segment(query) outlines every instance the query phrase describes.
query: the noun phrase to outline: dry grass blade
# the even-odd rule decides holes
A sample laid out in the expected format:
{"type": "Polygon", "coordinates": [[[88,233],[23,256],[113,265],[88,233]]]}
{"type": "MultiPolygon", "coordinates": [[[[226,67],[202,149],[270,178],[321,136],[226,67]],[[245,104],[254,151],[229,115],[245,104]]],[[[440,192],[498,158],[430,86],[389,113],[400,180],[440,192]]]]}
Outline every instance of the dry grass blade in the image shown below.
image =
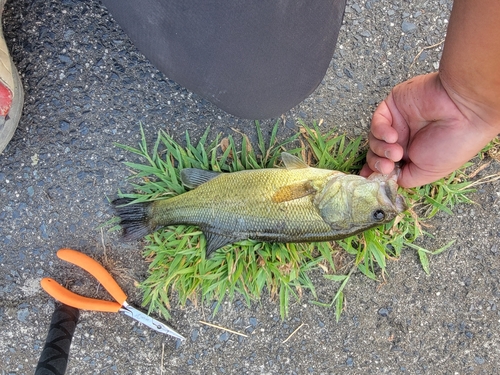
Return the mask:
{"type": "Polygon", "coordinates": [[[215,325],[201,320],[198,322],[208,326],[222,330],[238,335],[244,337],[248,337],[248,335],[232,330],[221,326],[215,325]]]}
{"type": "MultiPolygon", "coordinates": [[[[230,146],[229,139],[226,137],[220,141],[220,145],[222,152],[225,152],[230,146]]],[[[232,157],[232,152],[230,152],[229,157],[232,157]]]]}
{"type": "Polygon", "coordinates": [[[303,323],[293,331],[282,343],[283,344],[285,343],[294,335],[304,326],[304,323],[303,323]]]}
{"type": "MultiPolygon", "coordinates": [[[[435,48],[439,46],[445,42],[444,38],[443,40],[435,44],[422,48],[419,52],[414,58],[408,70],[411,71],[417,60],[425,50],[431,49],[435,48]]],[[[410,76],[410,73],[409,74],[410,76]]]]}
{"type": "Polygon", "coordinates": [[[498,174],[494,174],[486,176],[478,180],[471,183],[466,187],[467,189],[472,188],[478,186],[482,184],[494,182],[498,180],[500,180],[500,173],[496,173],[498,174]]]}
{"type": "Polygon", "coordinates": [[[484,164],[483,164],[480,166],[474,171],[467,176],[470,180],[471,179],[473,178],[483,170],[487,168],[491,163],[491,160],[484,164]]]}
{"type": "Polygon", "coordinates": [[[252,146],[249,138],[246,134],[235,128],[231,128],[231,130],[232,130],[238,134],[239,134],[245,139],[246,143],[246,150],[248,153],[252,152],[252,146]]]}
{"type": "Polygon", "coordinates": [[[497,145],[497,146],[488,151],[488,155],[492,158],[500,162],[500,146],[497,145]]]}

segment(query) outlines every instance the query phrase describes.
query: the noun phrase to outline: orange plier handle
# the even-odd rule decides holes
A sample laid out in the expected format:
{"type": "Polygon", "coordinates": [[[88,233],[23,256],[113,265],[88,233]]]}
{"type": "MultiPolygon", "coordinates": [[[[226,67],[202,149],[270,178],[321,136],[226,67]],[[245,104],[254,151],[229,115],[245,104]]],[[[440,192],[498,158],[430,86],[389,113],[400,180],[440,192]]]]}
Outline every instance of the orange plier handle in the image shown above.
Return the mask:
{"type": "Polygon", "coordinates": [[[126,300],[126,295],[113,278],[103,266],[93,259],[84,254],[74,250],[65,248],[61,249],[56,253],[58,257],[85,270],[94,276],[112,296],[117,301],[115,302],[95,299],[81,296],[70,291],[62,286],[53,279],[44,277],[41,281],[42,288],[50,295],[57,300],[65,304],[79,309],[109,312],[118,312],[122,307],[126,300]]]}

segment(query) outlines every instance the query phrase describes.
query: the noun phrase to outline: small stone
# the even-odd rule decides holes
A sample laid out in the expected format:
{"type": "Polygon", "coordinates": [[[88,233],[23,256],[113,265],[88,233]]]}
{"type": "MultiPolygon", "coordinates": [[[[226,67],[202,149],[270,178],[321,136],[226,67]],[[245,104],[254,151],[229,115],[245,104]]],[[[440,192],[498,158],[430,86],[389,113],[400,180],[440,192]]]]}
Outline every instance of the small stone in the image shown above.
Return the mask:
{"type": "Polygon", "coordinates": [[[285,126],[290,129],[295,129],[295,123],[293,119],[287,119],[285,123],[285,126]]]}
{"type": "Polygon", "coordinates": [[[347,76],[348,78],[353,79],[353,73],[350,69],[346,68],[345,67],[344,72],[347,76]]]}
{"type": "Polygon", "coordinates": [[[22,322],[26,322],[27,319],[30,313],[29,312],[28,308],[23,308],[19,310],[18,309],[17,315],[17,319],[22,322]]]}
{"type": "Polygon", "coordinates": [[[66,63],[71,63],[72,61],[70,57],[66,55],[59,55],[59,58],[61,62],[66,63]]]}
{"type": "Polygon", "coordinates": [[[469,287],[472,283],[472,281],[470,277],[468,275],[466,278],[465,276],[464,283],[466,287],[469,287]]]}
{"type": "Polygon", "coordinates": [[[475,358],[475,362],[480,365],[484,364],[485,363],[485,359],[481,357],[476,356],[475,358]]]}
{"type": "Polygon", "coordinates": [[[199,335],[199,331],[196,329],[194,329],[191,334],[191,341],[195,342],[197,339],[199,335]]]}
{"type": "Polygon", "coordinates": [[[416,31],[417,30],[417,26],[413,23],[407,21],[403,21],[402,26],[402,28],[403,32],[408,33],[412,33],[416,31]]]}
{"type": "Polygon", "coordinates": [[[223,341],[223,342],[228,340],[230,336],[229,332],[226,332],[222,333],[219,337],[219,341],[223,341]]]}
{"type": "Polygon", "coordinates": [[[177,339],[175,345],[175,349],[179,349],[181,347],[182,343],[183,340],[179,339],[177,339]]]}
{"type": "Polygon", "coordinates": [[[423,61],[428,57],[428,53],[425,51],[421,53],[418,59],[419,61],[423,61]]]}
{"type": "Polygon", "coordinates": [[[32,156],[31,157],[32,162],[31,164],[32,166],[36,166],[37,165],[39,161],[39,157],[37,153],[36,153],[32,156]]]}
{"type": "Polygon", "coordinates": [[[358,14],[362,12],[362,11],[361,7],[357,4],[354,4],[351,6],[358,14]]]}
{"type": "Polygon", "coordinates": [[[254,327],[256,327],[258,322],[256,318],[252,317],[249,320],[250,324],[254,327]]]}
{"type": "Polygon", "coordinates": [[[27,192],[30,197],[32,197],[34,194],[34,188],[31,186],[30,185],[27,189],[27,192]]]}
{"type": "Polygon", "coordinates": [[[348,357],[346,361],[346,365],[352,367],[353,365],[353,358],[349,357],[348,357]]]}
{"type": "Polygon", "coordinates": [[[45,224],[43,223],[42,223],[39,228],[41,232],[42,238],[47,239],[48,239],[47,228],[45,224]]]}
{"type": "Polygon", "coordinates": [[[73,30],[69,29],[65,31],[63,36],[65,40],[67,40],[71,39],[71,37],[76,33],[73,30]]]}
{"type": "Polygon", "coordinates": [[[69,123],[66,121],[61,121],[60,124],[60,130],[65,132],[68,131],[69,131],[69,123]]]}
{"type": "Polygon", "coordinates": [[[378,314],[383,317],[387,317],[388,316],[390,312],[389,309],[385,308],[381,308],[378,310],[378,314]]]}

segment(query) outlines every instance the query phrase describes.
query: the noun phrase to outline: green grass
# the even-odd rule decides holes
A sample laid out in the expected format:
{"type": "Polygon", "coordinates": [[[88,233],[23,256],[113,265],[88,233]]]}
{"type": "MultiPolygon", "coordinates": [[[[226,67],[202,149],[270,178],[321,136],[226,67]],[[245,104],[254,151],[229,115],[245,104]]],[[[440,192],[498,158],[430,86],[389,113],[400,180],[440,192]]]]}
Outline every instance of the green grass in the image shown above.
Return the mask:
{"type": "MultiPolygon", "coordinates": [[[[474,190],[466,180],[463,169],[435,183],[420,188],[401,190],[411,209],[397,217],[395,221],[340,241],[304,244],[265,243],[248,240],[226,246],[214,254],[209,260],[205,259],[205,239],[199,228],[181,225],[164,229],[146,237],[144,256],[149,263],[149,276],[140,285],[145,297],[142,304],[168,318],[173,294],[181,305],[185,305],[189,299],[193,304],[217,301],[215,313],[224,299],[243,298],[248,305],[266,295],[279,302],[281,318],[286,318],[291,302],[300,300],[305,290],[309,291],[308,297],[317,305],[335,307],[338,321],[343,309],[344,289],[353,273],[358,270],[374,281],[384,276],[388,260],[399,258],[404,247],[416,250],[425,272],[430,273],[429,257],[445,250],[451,243],[433,251],[418,246],[414,241],[426,234],[422,224],[441,211],[451,214],[451,209],[458,203],[471,203],[467,195],[474,190]],[[309,274],[313,270],[320,270],[325,278],[336,285],[336,294],[328,296],[318,296],[309,274]]],[[[297,155],[316,167],[351,172],[357,172],[363,164],[365,152],[361,137],[351,140],[332,131],[324,135],[315,123],[311,128],[303,124],[300,132],[281,142],[277,138],[278,122],[267,139],[256,122],[257,143],[253,146],[246,135],[238,134],[240,147],[233,137],[208,139],[208,129],[196,144],[192,142],[189,133],[185,133],[185,146],[181,146],[170,136],[161,130],[154,145],[149,149],[143,132],[138,148],[122,145],[117,146],[142,157],[143,163],[124,163],[135,172],[131,177],[132,193],[120,193],[120,197],[128,197],[140,202],[166,198],[186,191],[179,179],[179,170],[190,167],[230,172],[246,169],[269,168],[279,165],[282,150],[297,155]]]]}

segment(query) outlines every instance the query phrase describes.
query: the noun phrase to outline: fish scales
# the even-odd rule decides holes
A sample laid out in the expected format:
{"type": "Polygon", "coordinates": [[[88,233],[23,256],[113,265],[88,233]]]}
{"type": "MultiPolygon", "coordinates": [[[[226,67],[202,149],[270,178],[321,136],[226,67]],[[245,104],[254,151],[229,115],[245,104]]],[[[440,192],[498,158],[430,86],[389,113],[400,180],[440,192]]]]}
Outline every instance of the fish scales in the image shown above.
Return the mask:
{"type": "Polygon", "coordinates": [[[320,187],[327,178],[340,172],[310,168],[304,170],[268,169],[245,171],[223,174],[187,193],[162,201],[156,201],[151,206],[150,215],[159,219],[153,223],[160,226],[184,223],[202,226],[213,233],[228,234],[240,233],[251,238],[281,242],[306,241],[322,240],[337,234],[322,219],[313,203],[314,195],[309,195],[296,199],[280,202],[272,198],[283,187],[315,179],[320,187]]]}

